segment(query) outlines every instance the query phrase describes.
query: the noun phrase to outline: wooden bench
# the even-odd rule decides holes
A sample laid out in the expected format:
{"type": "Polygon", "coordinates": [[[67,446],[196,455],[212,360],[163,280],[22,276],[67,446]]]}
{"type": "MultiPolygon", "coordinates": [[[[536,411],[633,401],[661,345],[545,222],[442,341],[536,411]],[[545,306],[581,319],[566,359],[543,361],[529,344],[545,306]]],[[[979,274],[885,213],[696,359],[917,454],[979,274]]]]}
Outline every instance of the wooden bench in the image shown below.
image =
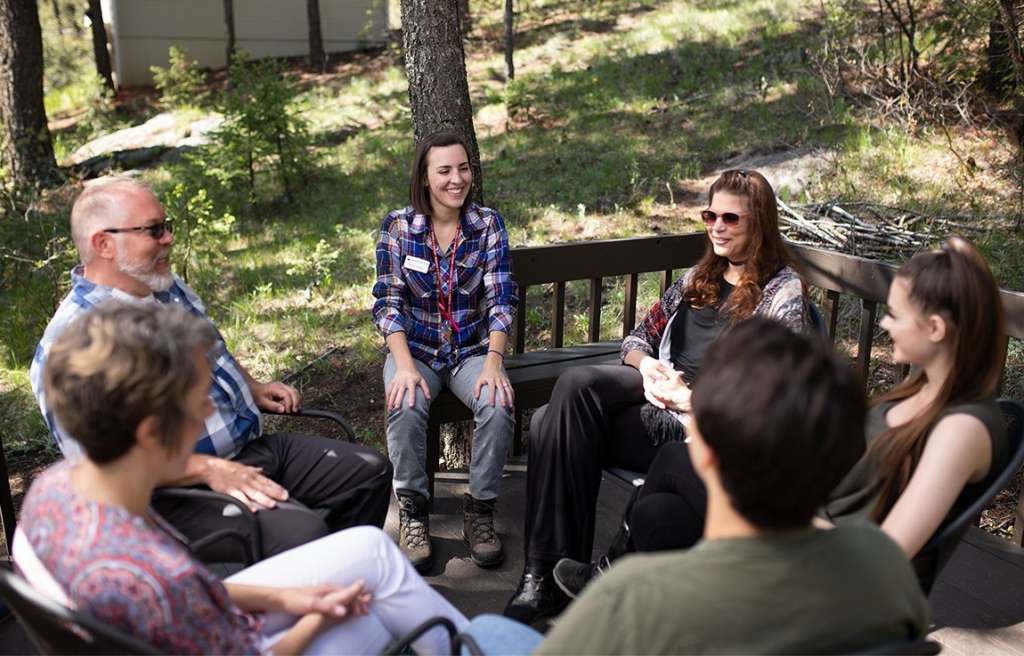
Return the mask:
{"type": "MultiPolygon", "coordinates": [[[[704,252],[704,232],[687,234],[608,240],[511,249],[513,269],[519,287],[520,301],[513,338],[514,354],[506,358],[506,368],[516,396],[516,421],[515,452],[519,451],[524,411],[546,404],[558,375],[569,368],[580,365],[617,363],[620,339],[634,328],[638,320],[637,293],[640,273],[658,272],[662,292],[686,269],[695,264],[704,252]],[[545,284],[555,285],[551,301],[551,336],[549,349],[526,352],[526,319],[530,305],[530,289],[545,284]],[[566,282],[589,281],[588,344],[564,346],[566,282]],[[601,322],[604,277],[626,276],[621,332],[613,341],[602,341],[601,322]]],[[[860,308],[854,364],[866,382],[871,366],[871,353],[877,326],[879,304],[884,304],[896,266],[807,246],[791,245],[807,284],[825,291],[824,315],[830,339],[834,342],[840,314],[840,300],[843,295],[854,297],[860,308]]],[[[446,389],[431,406],[427,446],[428,469],[431,491],[440,454],[440,426],[446,423],[473,419],[470,411],[446,389]]],[[[1024,340],[1024,293],[1002,290],[1008,336],[1024,340]]],[[[1013,536],[1019,546],[1024,536],[1024,499],[1019,503],[1013,536]]],[[[902,366],[900,376],[906,375],[908,369],[902,366]]]]}

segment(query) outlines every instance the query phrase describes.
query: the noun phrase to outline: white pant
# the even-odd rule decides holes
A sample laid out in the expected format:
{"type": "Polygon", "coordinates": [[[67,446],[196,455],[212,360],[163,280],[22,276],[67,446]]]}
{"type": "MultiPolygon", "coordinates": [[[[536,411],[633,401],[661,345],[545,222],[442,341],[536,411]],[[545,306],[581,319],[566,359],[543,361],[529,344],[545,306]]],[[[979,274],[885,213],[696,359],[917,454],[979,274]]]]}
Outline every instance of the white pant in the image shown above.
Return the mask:
{"type": "MultiPolygon", "coordinates": [[[[271,586],[307,586],[327,583],[343,586],[362,579],[373,596],[368,615],[343,621],[317,636],[303,653],[308,654],[378,654],[391,640],[408,632],[429,618],[440,615],[449,618],[461,633],[469,621],[421,578],[391,539],[379,529],[371,526],[360,526],[335,533],[264,560],[226,579],[230,583],[271,586]]],[[[264,647],[268,648],[299,618],[281,613],[263,614],[264,647]]],[[[413,644],[417,653],[437,654],[448,653],[448,637],[443,628],[437,626],[413,644]]]]}

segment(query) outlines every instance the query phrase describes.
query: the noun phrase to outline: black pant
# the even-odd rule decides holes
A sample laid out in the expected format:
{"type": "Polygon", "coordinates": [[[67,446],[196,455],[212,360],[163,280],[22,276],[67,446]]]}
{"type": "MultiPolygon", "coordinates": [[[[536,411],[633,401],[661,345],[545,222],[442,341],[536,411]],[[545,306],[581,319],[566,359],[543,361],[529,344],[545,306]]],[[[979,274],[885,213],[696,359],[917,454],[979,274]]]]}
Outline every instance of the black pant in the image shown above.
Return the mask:
{"type": "MultiPolygon", "coordinates": [[[[327,438],[295,433],[275,433],[251,441],[234,459],[238,463],[262,468],[263,474],[289,490],[289,501],[273,509],[260,509],[255,515],[260,529],[263,557],[269,557],[341,529],[359,525],[374,525],[383,528],[390,499],[391,465],[385,457],[371,448],[327,438]]],[[[224,504],[201,501],[157,499],[153,507],[191,541],[221,529],[232,529],[248,537],[252,533],[249,520],[225,510],[224,504]]],[[[214,562],[240,560],[238,548],[229,541],[222,541],[200,554],[204,559],[214,562]]]]}
{"type": "Polygon", "coordinates": [[[590,560],[593,543],[596,503],[604,466],[616,466],[646,472],[656,451],[640,420],[640,409],[644,402],[641,374],[632,367],[617,365],[596,365],[573,368],[561,375],[555,385],[549,404],[538,410],[531,421],[527,481],[526,523],[524,540],[526,559],[551,564],[563,557],[590,560]]]}
{"type": "Polygon", "coordinates": [[[688,548],[694,545],[703,534],[707,499],[706,488],[692,466],[687,445],[682,442],[668,442],[659,449],[645,478],[645,483],[633,507],[629,520],[633,542],[639,551],[657,551],[688,548]]]}

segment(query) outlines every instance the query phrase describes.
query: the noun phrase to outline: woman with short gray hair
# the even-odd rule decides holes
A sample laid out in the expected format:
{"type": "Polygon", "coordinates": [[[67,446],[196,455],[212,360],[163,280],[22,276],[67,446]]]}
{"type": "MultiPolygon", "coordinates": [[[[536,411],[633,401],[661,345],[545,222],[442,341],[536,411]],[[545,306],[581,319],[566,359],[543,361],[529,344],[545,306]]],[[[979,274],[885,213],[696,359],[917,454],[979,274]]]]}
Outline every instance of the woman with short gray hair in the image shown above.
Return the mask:
{"type": "MultiPolygon", "coordinates": [[[[45,390],[58,422],[82,445],[85,457],[75,462],[61,461],[38,477],[27,494],[13,550],[15,561],[28,580],[40,591],[166,653],[377,653],[391,640],[437,614],[449,618],[460,628],[467,623],[462,614],[426,585],[390,539],[376,527],[364,526],[341,531],[267,559],[221,582],[187,551],[179,534],[148,508],[154,487],[179,476],[211,410],[209,350],[217,338],[210,322],[179,307],[109,302],[87,312],[53,343],[44,373],[45,390]]],[[[413,644],[417,651],[436,653],[447,649],[447,634],[436,629],[413,644]]]]}

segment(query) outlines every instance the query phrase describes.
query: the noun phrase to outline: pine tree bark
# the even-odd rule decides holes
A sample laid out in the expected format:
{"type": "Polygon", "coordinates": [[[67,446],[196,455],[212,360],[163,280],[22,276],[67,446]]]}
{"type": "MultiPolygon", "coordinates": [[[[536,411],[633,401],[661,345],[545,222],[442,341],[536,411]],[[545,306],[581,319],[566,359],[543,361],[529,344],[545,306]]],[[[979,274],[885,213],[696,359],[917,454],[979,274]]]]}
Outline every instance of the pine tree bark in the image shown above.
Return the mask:
{"type": "Polygon", "coordinates": [[[457,0],[401,0],[401,12],[403,31],[403,48],[413,122],[414,136],[417,141],[438,130],[447,129],[457,131],[466,139],[471,151],[469,155],[474,174],[473,189],[476,197],[481,203],[483,198],[482,174],[467,79],[457,0]]]}
{"type": "Polygon", "coordinates": [[[56,164],[43,101],[43,54],[41,30],[36,0],[0,0],[0,120],[4,124],[3,147],[6,167],[15,187],[50,186],[59,182],[60,177],[56,164]]]}
{"type": "Polygon", "coordinates": [[[1014,75],[1014,106],[1016,115],[1012,126],[1018,145],[1022,150],[1022,156],[1024,156],[1024,45],[1021,41],[1021,18],[1013,0],[998,0],[999,14],[1007,40],[1008,52],[1014,75]]]}
{"type": "Polygon", "coordinates": [[[515,75],[514,56],[514,15],[513,0],[505,0],[504,20],[505,32],[505,58],[507,73],[507,80],[513,80],[515,75]]]}
{"type": "Polygon", "coordinates": [[[319,0],[307,0],[307,10],[309,33],[309,48],[310,64],[311,70],[318,72],[324,72],[326,68],[326,57],[323,44],[319,0]]]}
{"type": "Polygon", "coordinates": [[[236,41],[233,0],[223,0],[223,9],[226,32],[226,66],[230,69],[234,56],[236,45],[236,41]]]}
{"type": "Polygon", "coordinates": [[[93,49],[97,72],[103,80],[106,87],[111,91],[116,91],[112,77],[112,68],[108,48],[108,38],[100,0],[88,0],[87,16],[90,18],[93,49]]]}

